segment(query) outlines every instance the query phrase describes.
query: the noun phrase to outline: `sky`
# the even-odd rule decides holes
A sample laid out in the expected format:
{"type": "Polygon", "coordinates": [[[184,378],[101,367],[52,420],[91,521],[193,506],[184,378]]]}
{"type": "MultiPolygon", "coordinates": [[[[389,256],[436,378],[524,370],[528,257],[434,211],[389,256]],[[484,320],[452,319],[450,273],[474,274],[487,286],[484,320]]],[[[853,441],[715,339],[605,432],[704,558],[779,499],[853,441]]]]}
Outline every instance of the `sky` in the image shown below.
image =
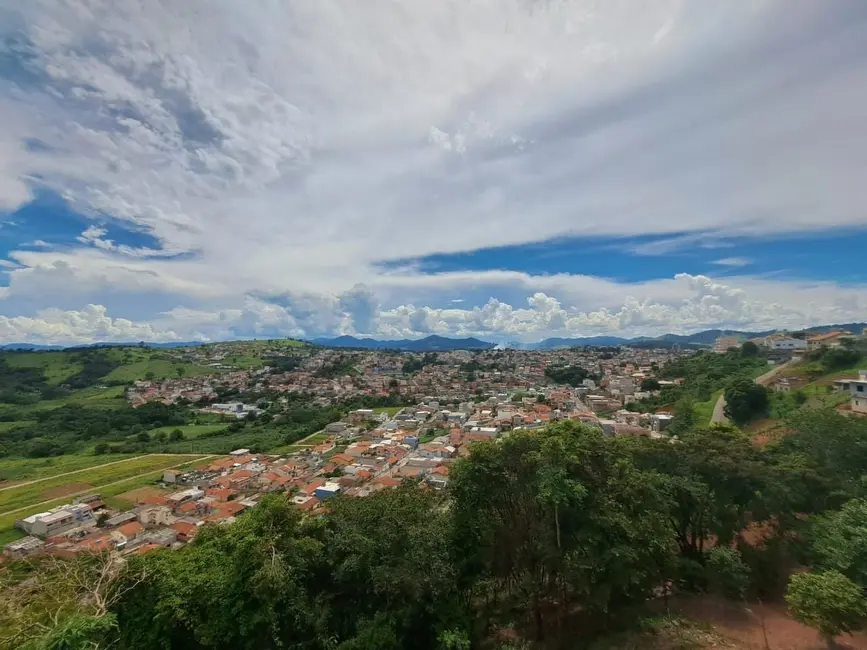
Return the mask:
{"type": "Polygon", "coordinates": [[[861,0],[439,0],[258,0],[0,0],[0,343],[76,344],[97,341],[181,341],[342,335],[411,338],[433,335],[530,342],[550,337],[659,335],[717,328],[760,330],[867,321],[867,119],[867,4],[861,0]]]}

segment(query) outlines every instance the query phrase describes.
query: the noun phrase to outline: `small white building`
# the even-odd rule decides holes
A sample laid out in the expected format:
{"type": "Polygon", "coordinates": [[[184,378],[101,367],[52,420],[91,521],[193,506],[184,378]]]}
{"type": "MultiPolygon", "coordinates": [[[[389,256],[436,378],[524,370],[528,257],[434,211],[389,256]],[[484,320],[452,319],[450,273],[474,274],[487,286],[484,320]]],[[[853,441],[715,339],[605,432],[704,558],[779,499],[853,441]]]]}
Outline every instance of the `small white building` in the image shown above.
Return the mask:
{"type": "Polygon", "coordinates": [[[839,389],[846,390],[850,393],[851,403],[850,401],[852,411],[854,412],[867,414],[867,370],[859,370],[859,378],[847,379],[842,379],[834,381],[834,385],[839,389]]]}

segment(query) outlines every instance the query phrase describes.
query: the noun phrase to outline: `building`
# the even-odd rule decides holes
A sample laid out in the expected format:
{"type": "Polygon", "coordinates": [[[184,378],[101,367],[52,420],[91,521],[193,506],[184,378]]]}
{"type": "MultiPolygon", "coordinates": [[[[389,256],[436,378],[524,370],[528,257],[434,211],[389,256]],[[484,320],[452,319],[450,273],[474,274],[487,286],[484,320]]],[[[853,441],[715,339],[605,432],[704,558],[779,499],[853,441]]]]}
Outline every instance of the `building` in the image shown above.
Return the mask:
{"type": "Polygon", "coordinates": [[[17,540],[5,545],[3,552],[7,557],[18,559],[22,558],[28,555],[37,553],[42,550],[44,543],[38,538],[32,536],[28,536],[21,539],[17,540]]]}
{"type": "Polygon", "coordinates": [[[48,512],[40,513],[16,521],[14,526],[31,535],[42,538],[59,534],[74,528],[95,526],[96,522],[90,507],[85,504],[72,504],[57,507],[48,512]]]}
{"type": "Polygon", "coordinates": [[[852,412],[867,414],[867,370],[860,370],[858,378],[848,379],[842,379],[834,381],[835,388],[846,390],[850,393],[851,403],[850,401],[852,412]]]}
{"type": "Polygon", "coordinates": [[[808,339],[808,350],[814,350],[822,347],[833,348],[840,347],[846,338],[852,338],[851,333],[844,331],[833,331],[813,336],[808,339]]]}
{"type": "Polygon", "coordinates": [[[772,350],[801,351],[808,349],[808,342],[805,340],[788,337],[781,337],[779,338],[774,338],[769,341],[768,347],[772,350]]]}
{"type": "Polygon", "coordinates": [[[715,341],[713,347],[713,352],[721,354],[726,353],[731,348],[739,348],[741,345],[741,339],[736,336],[720,336],[715,341]]]}

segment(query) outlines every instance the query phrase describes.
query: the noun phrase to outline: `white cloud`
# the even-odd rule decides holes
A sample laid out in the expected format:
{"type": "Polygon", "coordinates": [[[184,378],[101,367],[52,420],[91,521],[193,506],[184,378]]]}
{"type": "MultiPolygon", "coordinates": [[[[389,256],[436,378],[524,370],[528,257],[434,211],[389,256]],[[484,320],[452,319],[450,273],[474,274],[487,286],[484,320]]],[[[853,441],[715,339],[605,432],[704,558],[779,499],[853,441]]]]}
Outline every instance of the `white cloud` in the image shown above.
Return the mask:
{"type": "Polygon", "coordinates": [[[28,342],[50,344],[75,344],[95,341],[116,342],[159,341],[178,340],[177,334],[169,330],[159,330],[148,324],[135,323],[123,318],[113,318],[108,315],[105,306],[92,304],[79,311],[70,310],[46,309],[41,311],[34,317],[14,317],[0,316],[0,341],[9,342],[28,342]]]}
{"type": "MultiPolygon", "coordinates": [[[[797,302],[780,299],[778,312],[677,279],[629,286],[581,276],[532,276],[506,272],[424,275],[412,267],[384,272],[381,262],[543,240],[567,234],[666,235],[634,252],[660,255],[685,245],[711,247],[740,234],[788,232],[865,225],[859,181],[867,172],[867,132],[862,117],[867,107],[867,11],[856,4],[774,0],[749,3],[615,0],[530,3],[521,0],[349,3],[336,0],[239,3],[232,0],[45,0],[0,4],[0,42],[16,43],[0,85],[0,211],[28,201],[33,187],[55,190],[95,221],[74,245],[12,252],[4,313],[26,297],[53,306],[74,298],[115,307],[115,295],[152,296],[189,311],[212,332],[499,332],[524,336],[565,328],[699,327],[720,321],[763,322],[769,317],[812,319],[797,302]],[[126,246],[106,237],[118,223],[157,238],[162,250],[126,246]],[[441,309],[456,293],[477,309],[441,309]],[[27,146],[36,137],[47,146],[27,146]]],[[[813,316],[852,315],[850,290],[825,284],[813,316]]],[[[737,280],[760,294],[773,285],[737,280]]]]}
{"type": "Polygon", "coordinates": [[[713,264],[726,267],[743,267],[752,264],[752,260],[742,257],[728,257],[715,260],[711,262],[713,264]]]}

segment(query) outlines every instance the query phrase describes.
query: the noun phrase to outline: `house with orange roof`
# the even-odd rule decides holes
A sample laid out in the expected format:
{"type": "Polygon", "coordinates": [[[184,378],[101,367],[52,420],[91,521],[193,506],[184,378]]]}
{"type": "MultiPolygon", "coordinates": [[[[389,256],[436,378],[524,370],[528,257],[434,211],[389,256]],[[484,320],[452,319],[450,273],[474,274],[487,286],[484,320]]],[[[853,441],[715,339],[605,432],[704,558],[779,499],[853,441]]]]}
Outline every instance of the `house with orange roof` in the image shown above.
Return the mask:
{"type": "Polygon", "coordinates": [[[218,487],[219,488],[210,488],[205,492],[206,496],[215,498],[217,501],[226,502],[231,500],[237,495],[236,491],[231,489],[218,487]]]}
{"type": "Polygon", "coordinates": [[[199,526],[196,525],[189,522],[181,521],[177,521],[170,525],[170,527],[177,532],[177,540],[185,543],[191,541],[195,537],[198,532],[199,526]]]}

